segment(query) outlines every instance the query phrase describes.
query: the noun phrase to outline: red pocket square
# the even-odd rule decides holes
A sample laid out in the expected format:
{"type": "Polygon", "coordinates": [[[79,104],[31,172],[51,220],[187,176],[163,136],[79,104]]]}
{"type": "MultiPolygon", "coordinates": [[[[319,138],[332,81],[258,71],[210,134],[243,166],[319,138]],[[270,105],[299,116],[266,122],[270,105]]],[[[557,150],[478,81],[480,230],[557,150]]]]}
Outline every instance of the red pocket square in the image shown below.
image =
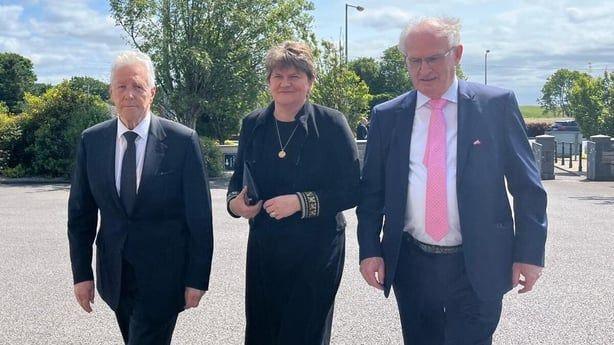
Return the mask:
{"type": "Polygon", "coordinates": [[[476,139],[473,143],[474,146],[477,146],[482,144],[480,140],[478,139],[476,139]]]}

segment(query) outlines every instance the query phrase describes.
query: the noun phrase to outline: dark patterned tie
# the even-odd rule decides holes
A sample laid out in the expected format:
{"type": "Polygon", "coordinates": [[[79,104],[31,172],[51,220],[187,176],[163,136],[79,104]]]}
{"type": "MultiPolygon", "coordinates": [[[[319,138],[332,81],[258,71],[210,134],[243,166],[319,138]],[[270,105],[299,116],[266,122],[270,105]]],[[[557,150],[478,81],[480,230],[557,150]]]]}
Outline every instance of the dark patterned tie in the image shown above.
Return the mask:
{"type": "Polygon", "coordinates": [[[132,213],[136,198],[137,187],[136,170],[136,152],[135,141],[139,134],[131,131],[127,131],[123,135],[127,142],[127,147],[124,154],[122,162],[120,186],[120,198],[125,210],[128,215],[132,213]]]}

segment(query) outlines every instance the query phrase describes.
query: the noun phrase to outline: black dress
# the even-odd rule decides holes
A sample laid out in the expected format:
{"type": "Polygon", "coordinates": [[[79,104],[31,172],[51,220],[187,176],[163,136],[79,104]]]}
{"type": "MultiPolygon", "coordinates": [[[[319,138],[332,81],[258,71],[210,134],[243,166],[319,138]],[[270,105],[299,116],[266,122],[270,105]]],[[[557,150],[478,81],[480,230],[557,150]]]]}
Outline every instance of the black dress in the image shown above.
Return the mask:
{"type": "MultiPolygon", "coordinates": [[[[243,124],[236,167],[242,166],[245,159],[250,161],[254,178],[263,200],[286,194],[297,194],[303,206],[303,211],[278,221],[270,217],[264,209],[251,221],[247,252],[246,307],[246,330],[245,343],[249,345],[316,345],[329,344],[334,300],[340,281],[344,262],[345,222],[340,211],[355,206],[358,192],[358,160],[352,135],[342,114],[324,108],[320,108],[333,113],[324,118],[319,106],[306,104],[293,122],[280,122],[273,118],[273,105],[247,117],[243,124]],[[292,136],[285,149],[286,158],[279,159],[280,144],[275,125],[276,121],[283,145],[292,136]],[[329,145],[337,145],[335,149],[325,148],[329,145]]],[[[229,201],[241,188],[242,169],[236,169],[229,185],[229,201]]]]}

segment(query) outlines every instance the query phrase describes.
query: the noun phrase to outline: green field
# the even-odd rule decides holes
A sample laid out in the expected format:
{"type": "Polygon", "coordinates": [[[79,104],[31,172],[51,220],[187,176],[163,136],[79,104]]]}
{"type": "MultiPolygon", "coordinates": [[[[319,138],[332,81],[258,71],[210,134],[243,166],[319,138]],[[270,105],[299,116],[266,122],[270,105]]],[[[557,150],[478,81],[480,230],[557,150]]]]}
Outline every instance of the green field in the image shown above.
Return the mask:
{"type": "Polygon", "coordinates": [[[520,110],[526,122],[530,123],[537,122],[541,122],[552,123],[556,120],[560,118],[556,115],[550,112],[544,114],[542,109],[540,106],[532,105],[521,105],[520,110]]]}

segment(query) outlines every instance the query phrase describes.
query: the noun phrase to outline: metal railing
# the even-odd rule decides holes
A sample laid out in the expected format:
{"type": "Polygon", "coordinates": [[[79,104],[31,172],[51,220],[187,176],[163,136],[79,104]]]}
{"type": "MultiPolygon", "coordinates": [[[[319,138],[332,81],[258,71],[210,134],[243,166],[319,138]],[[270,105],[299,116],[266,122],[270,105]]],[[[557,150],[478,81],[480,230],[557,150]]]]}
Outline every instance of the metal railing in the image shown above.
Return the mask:
{"type": "Polygon", "coordinates": [[[567,161],[568,168],[573,168],[573,162],[578,160],[578,171],[583,172],[582,150],[582,142],[577,143],[557,142],[555,141],[554,151],[555,149],[554,157],[554,161],[557,165],[560,158],[560,165],[565,166],[567,161]]]}

